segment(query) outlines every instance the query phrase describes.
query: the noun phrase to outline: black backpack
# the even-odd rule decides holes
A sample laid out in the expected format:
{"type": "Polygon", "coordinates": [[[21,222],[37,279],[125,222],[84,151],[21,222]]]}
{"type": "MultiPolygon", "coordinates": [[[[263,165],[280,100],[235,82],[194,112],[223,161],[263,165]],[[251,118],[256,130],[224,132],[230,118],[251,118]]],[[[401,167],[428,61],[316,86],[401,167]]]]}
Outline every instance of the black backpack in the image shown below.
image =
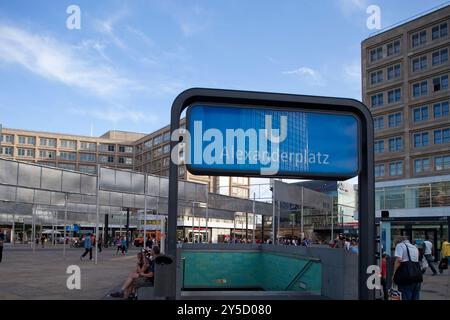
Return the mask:
{"type": "Polygon", "coordinates": [[[419,262],[415,262],[411,261],[410,253],[407,244],[405,244],[407,251],[408,257],[408,261],[402,262],[396,271],[394,277],[394,283],[400,286],[404,286],[423,282],[422,271],[419,262]]]}

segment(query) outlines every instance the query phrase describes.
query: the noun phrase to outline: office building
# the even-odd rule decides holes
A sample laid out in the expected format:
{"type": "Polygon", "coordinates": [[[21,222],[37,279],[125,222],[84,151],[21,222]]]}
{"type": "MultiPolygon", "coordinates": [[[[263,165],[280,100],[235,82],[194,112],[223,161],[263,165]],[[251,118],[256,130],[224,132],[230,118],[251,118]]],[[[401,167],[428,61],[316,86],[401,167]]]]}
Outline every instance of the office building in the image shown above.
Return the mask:
{"type": "Polygon", "coordinates": [[[449,55],[450,45],[449,31],[450,17],[450,6],[446,5],[371,36],[362,42],[362,89],[363,101],[371,110],[374,121],[375,138],[374,145],[375,150],[376,206],[376,213],[379,218],[381,210],[388,210],[393,223],[392,235],[408,234],[414,240],[423,240],[426,235],[432,236],[435,240],[449,237],[450,213],[450,127],[448,78],[450,73],[449,55]]]}

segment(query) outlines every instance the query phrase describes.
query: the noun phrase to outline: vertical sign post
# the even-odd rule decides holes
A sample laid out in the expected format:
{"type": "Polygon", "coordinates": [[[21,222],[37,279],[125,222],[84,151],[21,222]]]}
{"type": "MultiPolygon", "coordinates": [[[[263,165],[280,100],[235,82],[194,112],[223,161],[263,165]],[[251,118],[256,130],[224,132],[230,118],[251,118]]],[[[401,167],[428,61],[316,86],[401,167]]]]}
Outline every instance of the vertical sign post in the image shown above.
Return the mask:
{"type": "MultiPolygon", "coordinates": [[[[186,147],[186,167],[191,174],[208,175],[282,178],[324,179],[338,181],[358,176],[359,207],[360,219],[359,229],[360,243],[358,289],[360,299],[373,299],[374,292],[369,290],[366,284],[368,266],[375,264],[375,247],[373,147],[373,119],[368,108],[356,100],[339,98],[306,96],[286,94],[209,89],[190,89],[181,93],[174,101],[171,112],[171,155],[178,155],[182,145],[186,147]],[[179,132],[180,118],[186,108],[186,134],[179,132]],[[245,151],[242,156],[238,151],[245,151]]],[[[178,197],[178,162],[174,162],[173,156],[169,169],[168,252],[177,262],[177,245],[176,240],[178,197]]],[[[166,298],[173,299],[177,296],[176,286],[174,282],[170,287],[170,295],[166,298]]],[[[272,218],[273,240],[276,240],[275,216],[272,218]]]]}

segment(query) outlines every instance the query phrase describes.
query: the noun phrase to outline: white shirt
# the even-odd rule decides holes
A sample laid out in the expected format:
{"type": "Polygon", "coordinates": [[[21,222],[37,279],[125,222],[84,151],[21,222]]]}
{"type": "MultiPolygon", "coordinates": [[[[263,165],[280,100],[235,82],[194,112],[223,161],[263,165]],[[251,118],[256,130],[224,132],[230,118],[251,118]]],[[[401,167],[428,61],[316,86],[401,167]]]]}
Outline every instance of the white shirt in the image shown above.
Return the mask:
{"type": "Polygon", "coordinates": [[[411,261],[416,262],[418,262],[419,253],[417,248],[411,244],[408,240],[404,240],[406,241],[401,242],[396,246],[395,251],[395,257],[400,258],[401,258],[402,263],[403,262],[409,261],[408,257],[408,253],[406,247],[407,246],[409,250],[410,258],[411,256],[411,261]]]}
{"type": "Polygon", "coordinates": [[[432,253],[432,248],[433,246],[431,242],[427,240],[424,241],[425,246],[424,255],[431,255],[432,253]]]}

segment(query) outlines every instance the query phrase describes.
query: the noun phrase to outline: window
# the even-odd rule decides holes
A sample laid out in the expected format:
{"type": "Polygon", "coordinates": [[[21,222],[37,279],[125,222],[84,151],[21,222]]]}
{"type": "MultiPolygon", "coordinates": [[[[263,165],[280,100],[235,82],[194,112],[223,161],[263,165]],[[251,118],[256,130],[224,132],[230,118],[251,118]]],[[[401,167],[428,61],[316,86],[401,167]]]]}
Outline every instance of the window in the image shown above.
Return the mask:
{"type": "Polygon", "coordinates": [[[74,149],[74,150],[76,149],[77,141],[69,140],[62,140],[60,141],[61,145],[61,148],[74,149]]]}
{"type": "Polygon", "coordinates": [[[450,169],[450,155],[447,155],[443,156],[439,156],[435,157],[435,170],[437,171],[446,170],[450,169]]]}
{"type": "Polygon", "coordinates": [[[46,138],[40,138],[40,145],[43,146],[47,146],[56,147],[56,139],[46,138]]]}
{"type": "Polygon", "coordinates": [[[444,22],[439,25],[432,28],[432,40],[435,40],[439,38],[444,37],[448,35],[448,27],[447,22],[444,22]]]}
{"type": "Polygon", "coordinates": [[[14,141],[13,135],[11,135],[3,134],[2,136],[1,134],[1,139],[0,139],[2,142],[9,143],[13,143],[14,141]]]}
{"type": "Polygon", "coordinates": [[[162,136],[160,135],[155,137],[154,137],[153,141],[153,145],[155,146],[161,143],[162,141],[162,136]]]}
{"type": "Polygon", "coordinates": [[[428,132],[422,132],[424,133],[420,133],[414,134],[414,147],[421,147],[428,146],[429,144],[429,137],[428,132]]]}
{"type": "Polygon", "coordinates": [[[442,90],[447,90],[448,88],[448,75],[442,75],[442,76],[434,78],[433,81],[433,88],[434,92],[442,90]]]}
{"type": "Polygon", "coordinates": [[[26,137],[22,136],[19,136],[18,139],[18,143],[21,144],[26,144],[26,137]]]}
{"type": "Polygon", "coordinates": [[[75,164],[69,164],[63,163],[59,163],[58,166],[59,167],[63,169],[70,170],[74,171],[75,169],[75,164]]]}
{"type": "Polygon", "coordinates": [[[163,159],[163,166],[165,167],[169,166],[170,162],[170,158],[168,157],[167,157],[163,159]]]}
{"type": "Polygon", "coordinates": [[[34,157],[34,149],[20,148],[18,148],[18,156],[27,157],[34,157]]]}
{"type": "Polygon", "coordinates": [[[130,146],[119,146],[119,152],[124,153],[131,153],[133,152],[133,148],[130,146]]]}
{"type": "Polygon", "coordinates": [[[99,147],[99,151],[104,152],[114,152],[115,148],[115,145],[107,144],[100,144],[99,147]]]}
{"type": "Polygon", "coordinates": [[[56,139],[53,139],[49,138],[47,142],[48,142],[48,146],[52,147],[56,147],[56,141],[57,143],[56,139]]]}
{"type": "Polygon", "coordinates": [[[35,138],[33,137],[27,137],[27,144],[31,145],[35,145],[35,138]]]}
{"type": "Polygon", "coordinates": [[[97,147],[97,144],[94,142],[81,142],[80,145],[80,149],[85,150],[96,151],[97,147]]]}
{"type": "Polygon", "coordinates": [[[446,117],[449,116],[449,103],[448,101],[446,102],[438,103],[433,105],[434,118],[446,117]]]}
{"type": "Polygon", "coordinates": [[[425,70],[427,67],[427,56],[422,56],[422,57],[414,59],[413,60],[412,62],[413,66],[413,72],[422,71],[420,70],[425,70]]]}
{"type": "Polygon", "coordinates": [[[383,72],[384,71],[381,70],[371,73],[371,84],[373,85],[379,83],[381,83],[383,80],[383,72]]]}
{"type": "Polygon", "coordinates": [[[401,89],[399,88],[397,89],[388,91],[388,102],[389,104],[393,103],[400,102],[401,98],[401,89]]]}
{"type": "Polygon", "coordinates": [[[384,151],[384,140],[379,140],[374,142],[374,152],[377,153],[383,153],[384,151]]]}
{"type": "Polygon", "coordinates": [[[446,48],[442,49],[432,53],[432,64],[433,66],[443,64],[447,62],[448,60],[448,50],[449,49],[446,48]]]}
{"type": "Polygon", "coordinates": [[[389,176],[399,176],[403,174],[403,162],[399,161],[400,162],[393,162],[389,164],[389,176]]]}
{"type": "Polygon", "coordinates": [[[91,162],[96,162],[96,155],[94,154],[84,153],[80,153],[80,161],[91,162]]]}
{"type": "Polygon", "coordinates": [[[371,105],[373,108],[376,107],[383,106],[384,102],[383,95],[383,93],[381,93],[371,96],[371,105]]]}
{"type": "Polygon", "coordinates": [[[12,156],[13,154],[13,147],[3,147],[1,148],[0,149],[0,154],[8,155],[12,156]]]}
{"type": "Polygon", "coordinates": [[[382,47],[379,47],[370,51],[371,62],[374,62],[383,58],[383,52],[382,47]]]}
{"type": "Polygon", "coordinates": [[[170,152],[170,144],[167,144],[163,146],[163,154],[166,154],[170,152]]]}
{"type": "Polygon", "coordinates": [[[50,158],[54,159],[56,158],[56,154],[55,151],[51,151],[41,150],[39,152],[39,157],[42,158],[50,158]]]}
{"type": "Polygon", "coordinates": [[[422,82],[413,84],[413,96],[416,97],[424,96],[428,94],[428,93],[427,80],[423,81],[422,82]]]}
{"type": "Polygon", "coordinates": [[[395,78],[399,78],[401,73],[400,66],[400,64],[397,64],[393,66],[387,68],[388,78],[388,80],[391,80],[395,78]]]}
{"type": "Polygon", "coordinates": [[[396,114],[392,114],[388,115],[388,125],[389,127],[393,127],[400,126],[402,122],[402,114],[400,113],[394,113],[396,114]]]}
{"type": "Polygon", "coordinates": [[[394,41],[394,42],[387,45],[387,55],[390,56],[392,55],[400,52],[400,41],[398,40],[394,41]]]}
{"type": "Polygon", "coordinates": [[[154,158],[160,156],[162,153],[162,148],[160,147],[156,149],[153,151],[153,156],[154,158]]]}
{"type": "Polygon", "coordinates": [[[149,141],[145,141],[144,144],[144,149],[150,149],[152,146],[152,142],[154,141],[150,140],[147,140],[149,141]]]}
{"type": "Polygon", "coordinates": [[[87,173],[90,173],[95,174],[96,172],[96,168],[95,166],[79,165],[79,171],[87,173]]]}
{"type": "Polygon", "coordinates": [[[421,106],[423,107],[418,107],[413,110],[414,118],[414,122],[427,121],[429,118],[428,106],[421,106]]]}
{"type": "Polygon", "coordinates": [[[126,157],[119,157],[119,163],[123,164],[132,165],[132,158],[126,157]]]}
{"type": "Polygon", "coordinates": [[[395,138],[390,138],[389,141],[389,150],[390,152],[394,152],[401,151],[403,148],[402,137],[397,137],[395,138]]]}
{"type": "Polygon", "coordinates": [[[426,43],[426,30],[423,30],[423,31],[416,33],[412,35],[412,46],[413,48],[417,46],[422,45],[426,43]]]}
{"type": "Polygon", "coordinates": [[[382,117],[378,117],[374,118],[374,128],[375,130],[379,130],[384,128],[384,117],[380,116],[382,117]]]}
{"type": "Polygon", "coordinates": [[[415,159],[414,162],[414,172],[416,173],[420,173],[431,170],[430,169],[430,159],[428,158],[425,158],[421,159],[415,159]]]}
{"type": "Polygon", "coordinates": [[[64,160],[75,161],[76,161],[76,153],[72,152],[60,152],[60,159],[64,160]]]}
{"type": "Polygon", "coordinates": [[[170,131],[165,133],[164,132],[163,138],[163,142],[170,141],[170,131]]]}
{"type": "Polygon", "coordinates": [[[112,156],[105,156],[101,155],[103,156],[99,156],[99,162],[106,163],[114,163],[114,157],[112,156]]]}
{"type": "Polygon", "coordinates": [[[450,142],[450,129],[448,128],[446,129],[444,129],[434,130],[434,144],[437,144],[446,143],[450,142]]]}

